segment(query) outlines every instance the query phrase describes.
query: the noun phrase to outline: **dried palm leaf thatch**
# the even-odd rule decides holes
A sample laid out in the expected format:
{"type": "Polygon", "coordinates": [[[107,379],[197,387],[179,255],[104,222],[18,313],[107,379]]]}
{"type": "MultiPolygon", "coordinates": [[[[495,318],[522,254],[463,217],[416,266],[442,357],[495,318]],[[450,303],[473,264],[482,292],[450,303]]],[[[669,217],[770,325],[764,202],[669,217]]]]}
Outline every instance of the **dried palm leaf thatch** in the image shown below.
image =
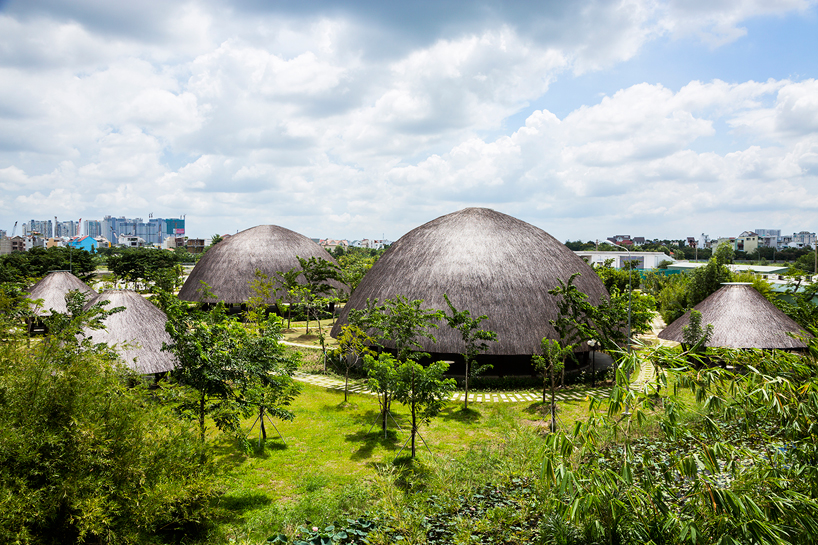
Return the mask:
{"type": "MultiPolygon", "coordinates": [[[[744,283],[727,283],[692,309],[701,312],[701,323],[703,327],[707,324],[713,324],[712,336],[706,346],[712,347],[774,349],[805,349],[805,343],[788,334],[809,336],[799,325],[771,303],[750,284],[744,283]]],[[[689,324],[691,310],[673,322],[657,336],[662,339],[683,342],[684,338],[683,328],[689,324]]]]}
{"type": "Polygon", "coordinates": [[[105,308],[126,307],[123,311],[108,316],[104,322],[106,328],[98,330],[86,329],[84,333],[96,343],[106,342],[109,346],[114,346],[126,364],[139,374],[151,374],[171,371],[176,365],[176,358],[171,352],[161,351],[163,342],[170,343],[171,339],[165,329],[166,315],[152,303],[133,290],[106,290],[86,304],[86,308],[101,301],[109,301],[105,308]]]}
{"type": "Polygon", "coordinates": [[[52,311],[63,313],[67,312],[65,296],[69,291],[76,290],[86,294],[89,299],[96,295],[95,291],[69,271],[52,271],[35,284],[29,291],[29,298],[33,300],[43,299],[41,304],[32,306],[32,311],[39,316],[45,316],[50,315],[52,311]]]}
{"type": "MultiPolygon", "coordinates": [[[[251,287],[257,269],[275,282],[277,272],[286,272],[294,268],[300,268],[298,257],[306,259],[314,257],[336,262],[328,252],[307,237],[285,228],[272,225],[264,225],[251,228],[225,239],[208,250],[195,266],[179,293],[179,298],[188,301],[214,303],[220,301],[230,305],[240,304],[257,295],[251,287]],[[213,297],[207,297],[203,291],[203,283],[208,285],[213,297]]],[[[273,295],[265,303],[272,305],[277,298],[290,299],[280,292],[277,296],[273,295]]],[[[340,282],[330,281],[336,289],[347,290],[340,282]]],[[[302,275],[298,282],[306,283],[302,275]]]]}
{"type": "MultiPolygon", "coordinates": [[[[367,299],[382,301],[401,295],[413,300],[422,298],[425,307],[449,311],[444,299],[445,292],[457,310],[468,310],[473,317],[487,315],[480,328],[498,332],[498,342],[490,342],[486,355],[530,355],[539,351],[542,338],[559,338],[549,321],[558,317],[557,298],[547,293],[562,281],[566,283],[573,273],[581,273],[574,283],[595,304],[608,293],[597,274],[580,258],[545,231],[513,217],[486,208],[468,208],[438,218],[411,231],[394,243],[374,265],[351,296],[331,334],[336,337],[347,320],[350,310],[365,308],[367,299]]],[[[425,351],[440,354],[454,354],[464,350],[460,333],[442,322],[439,329],[433,331],[438,343],[425,339],[420,341],[425,351]]]]}

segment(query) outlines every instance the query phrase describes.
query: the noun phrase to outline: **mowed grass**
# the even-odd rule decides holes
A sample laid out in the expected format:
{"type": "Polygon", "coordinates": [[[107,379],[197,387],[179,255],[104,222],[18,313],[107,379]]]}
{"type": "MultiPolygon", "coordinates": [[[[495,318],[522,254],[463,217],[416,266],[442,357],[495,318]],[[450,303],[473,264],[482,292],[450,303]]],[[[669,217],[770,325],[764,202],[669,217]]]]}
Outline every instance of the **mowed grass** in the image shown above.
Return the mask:
{"type": "MultiPolygon", "coordinates": [[[[235,439],[224,437],[217,442],[217,459],[224,472],[225,494],[220,503],[218,538],[237,539],[242,536],[250,542],[260,542],[267,536],[280,532],[291,534],[301,525],[323,525],[348,515],[358,516],[379,506],[394,490],[394,475],[406,466],[409,445],[397,458],[409,435],[411,413],[400,403],[393,403],[393,417],[385,437],[378,422],[379,408],[375,396],[350,394],[350,403],[343,403],[343,392],[306,384],[292,408],[297,417],[291,422],[274,421],[284,440],[271,426],[267,427],[267,442],[263,449],[257,448],[258,426],[250,432],[254,418],[243,423],[252,447],[249,452],[243,452],[235,439]]],[[[492,471],[511,473],[520,471],[538,457],[533,452],[540,448],[547,412],[537,403],[477,403],[464,410],[462,404],[449,403],[441,414],[419,430],[426,445],[418,439],[416,468],[423,468],[415,482],[443,490],[466,488],[488,478],[485,471],[462,468],[476,464],[492,464],[492,471]]],[[[587,401],[560,403],[560,420],[564,427],[587,415],[587,401]]]]}

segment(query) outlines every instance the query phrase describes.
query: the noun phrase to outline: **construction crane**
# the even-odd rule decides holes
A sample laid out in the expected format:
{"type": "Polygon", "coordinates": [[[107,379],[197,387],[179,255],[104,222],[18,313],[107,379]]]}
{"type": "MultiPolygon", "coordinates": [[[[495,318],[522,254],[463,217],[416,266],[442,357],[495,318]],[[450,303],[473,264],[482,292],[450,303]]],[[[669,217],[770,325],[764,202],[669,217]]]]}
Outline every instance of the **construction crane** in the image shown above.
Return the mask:
{"type": "Polygon", "coordinates": [[[12,231],[11,237],[13,237],[15,236],[16,228],[18,224],[18,223],[16,220],[12,231]]]}

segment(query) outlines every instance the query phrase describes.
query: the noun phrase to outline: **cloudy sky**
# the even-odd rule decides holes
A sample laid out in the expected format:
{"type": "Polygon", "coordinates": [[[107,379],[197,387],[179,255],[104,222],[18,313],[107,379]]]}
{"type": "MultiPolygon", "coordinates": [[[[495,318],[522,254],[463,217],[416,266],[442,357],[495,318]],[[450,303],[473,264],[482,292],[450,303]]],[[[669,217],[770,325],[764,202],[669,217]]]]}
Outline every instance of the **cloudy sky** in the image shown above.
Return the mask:
{"type": "Polygon", "coordinates": [[[107,0],[0,0],[0,230],[30,219],[98,219],[107,214],[132,217],[186,217],[189,236],[231,233],[260,224],[279,224],[311,237],[394,239],[432,218],[470,206],[489,207],[538,225],[561,240],[592,239],[618,234],[665,238],[731,235],[758,228],[780,228],[785,233],[818,229],[818,7],[815,0],[577,0],[553,2],[443,1],[384,2],[221,0],[114,2],[107,0]]]}

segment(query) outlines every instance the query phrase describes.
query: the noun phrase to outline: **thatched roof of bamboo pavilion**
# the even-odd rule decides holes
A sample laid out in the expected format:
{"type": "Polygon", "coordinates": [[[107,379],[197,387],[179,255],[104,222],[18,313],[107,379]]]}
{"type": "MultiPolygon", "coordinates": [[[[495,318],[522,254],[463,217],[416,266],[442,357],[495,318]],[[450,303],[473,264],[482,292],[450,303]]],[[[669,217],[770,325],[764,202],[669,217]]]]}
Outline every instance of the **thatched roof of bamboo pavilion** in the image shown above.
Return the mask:
{"type": "Polygon", "coordinates": [[[66,313],[67,309],[64,296],[70,291],[75,290],[87,294],[87,300],[95,296],[96,292],[69,271],[52,271],[35,284],[29,291],[29,299],[33,300],[42,299],[42,303],[31,309],[39,316],[50,315],[52,310],[62,313],[66,313]]]}
{"type": "MultiPolygon", "coordinates": [[[[541,338],[559,338],[549,321],[558,317],[557,298],[547,292],[575,273],[582,273],[573,283],[595,303],[607,294],[603,283],[585,262],[552,236],[539,228],[510,216],[486,208],[468,208],[431,221],[409,232],[392,245],[366,275],[343,310],[332,335],[337,336],[351,309],[365,307],[367,299],[382,301],[402,295],[412,300],[422,299],[426,307],[449,311],[444,298],[445,292],[457,310],[469,310],[472,316],[487,315],[480,327],[498,332],[498,342],[489,343],[488,355],[529,355],[540,351],[541,338]]],[[[433,353],[461,353],[463,345],[460,333],[442,324],[440,329],[433,331],[438,343],[422,340],[423,350],[433,353]]]]}
{"type": "MultiPolygon", "coordinates": [[[[259,270],[271,279],[276,279],[276,272],[286,272],[295,267],[300,268],[298,257],[306,259],[313,257],[335,262],[331,255],[319,245],[303,235],[282,227],[273,225],[262,225],[245,230],[224,240],[208,250],[195,266],[179,293],[179,298],[183,300],[214,303],[222,300],[227,304],[241,304],[257,294],[251,289],[251,283],[255,278],[255,271],[259,270]],[[215,298],[205,298],[201,292],[202,282],[208,285],[215,298]]],[[[331,282],[337,289],[346,289],[341,283],[331,282]]],[[[271,297],[266,303],[275,304],[275,297],[271,297]]]]}
{"type": "MultiPolygon", "coordinates": [[[[707,347],[775,349],[805,349],[805,343],[789,335],[789,333],[809,336],[800,326],[771,303],[750,284],[742,283],[727,283],[692,309],[701,312],[701,322],[703,327],[709,324],[713,324],[713,333],[707,347]]],[[[689,324],[691,310],[673,322],[657,336],[662,339],[683,342],[684,336],[683,328],[689,324]]]]}
{"type": "Polygon", "coordinates": [[[152,374],[170,371],[175,367],[176,359],[172,353],[161,350],[164,342],[171,343],[171,338],[165,330],[166,315],[152,303],[133,290],[106,290],[86,304],[86,308],[101,301],[109,301],[105,308],[126,307],[123,311],[110,315],[104,322],[106,328],[98,330],[85,329],[85,334],[96,343],[106,342],[109,346],[117,345],[117,351],[127,365],[139,374],[152,374]]]}

